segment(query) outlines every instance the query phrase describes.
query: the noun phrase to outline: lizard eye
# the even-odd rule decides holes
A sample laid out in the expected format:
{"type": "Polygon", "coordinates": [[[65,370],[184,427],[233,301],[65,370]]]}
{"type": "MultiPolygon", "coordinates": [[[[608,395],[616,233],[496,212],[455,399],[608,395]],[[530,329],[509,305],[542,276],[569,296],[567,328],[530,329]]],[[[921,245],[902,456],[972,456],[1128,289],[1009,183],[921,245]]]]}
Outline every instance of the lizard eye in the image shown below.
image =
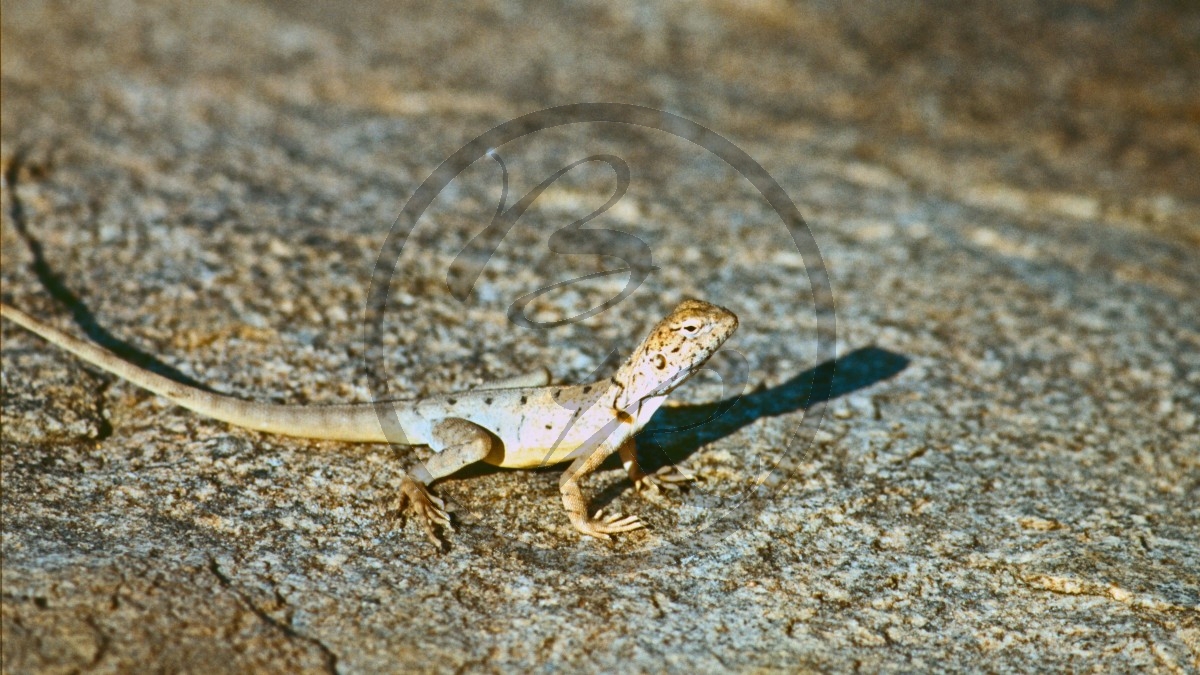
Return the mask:
{"type": "Polygon", "coordinates": [[[679,329],[682,333],[688,336],[694,336],[700,329],[700,325],[694,322],[690,322],[682,325],[679,329]]]}
{"type": "Polygon", "coordinates": [[[661,353],[655,355],[654,360],[654,365],[656,369],[661,370],[665,368],[667,360],[665,356],[661,353]]]}

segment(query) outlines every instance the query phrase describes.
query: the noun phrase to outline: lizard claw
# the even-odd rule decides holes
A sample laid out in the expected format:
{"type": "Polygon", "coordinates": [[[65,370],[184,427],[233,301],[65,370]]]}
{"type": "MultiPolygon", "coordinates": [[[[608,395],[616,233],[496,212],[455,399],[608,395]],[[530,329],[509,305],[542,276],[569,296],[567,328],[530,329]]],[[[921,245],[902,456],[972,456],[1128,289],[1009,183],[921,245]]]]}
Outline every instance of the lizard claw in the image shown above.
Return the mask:
{"type": "Polygon", "coordinates": [[[429,492],[426,486],[410,477],[405,477],[401,484],[401,494],[398,500],[398,508],[406,511],[419,520],[429,541],[440,549],[443,543],[434,526],[439,526],[447,531],[454,531],[443,500],[429,492]]]}
{"type": "Polygon", "coordinates": [[[584,514],[574,513],[569,514],[573,525],[582,533],[605,541],[611,541],[611,534],[627,532],[645,527],[644,523],[635,515],[624,516],[620,514],[612,514],[607,517],[603,516],[603,509],[597,511],[593,518],[587,518],[584,514]]]}
{"type": "Polygon", "coordinates": [[[650,474],[646,474],[634,481],[635,490],[640,493],[645,491],[658,492],[662,489],[673,490],[679,490],[687,483],[695,480],[694,476],[688,475],[672,465],[667,465],[650,474]]]}

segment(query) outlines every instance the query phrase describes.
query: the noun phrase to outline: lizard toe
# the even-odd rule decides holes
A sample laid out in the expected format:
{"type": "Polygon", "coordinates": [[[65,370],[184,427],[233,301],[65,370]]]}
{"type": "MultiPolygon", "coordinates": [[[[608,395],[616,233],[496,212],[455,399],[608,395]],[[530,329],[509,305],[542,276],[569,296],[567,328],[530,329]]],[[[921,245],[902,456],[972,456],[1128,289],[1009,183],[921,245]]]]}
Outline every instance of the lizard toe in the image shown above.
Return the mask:
{"type": "Polygon", "coordinates": [[[401,486],[402,493],[399,499],[400,506],[419,521],[428,539],[436,546],[440,548],[443,542],[437,531],[438,526],[448,532],[454,531],[449,515],[445,509],[445,501],[430,493],[424,485],[411,478],[405,478],[401,486]]]}
{"type": "Polygon", "coordinates": [[[654,481],[650,475],[646,475],[634,481],[634,485],[635,491],[641,494],[654,494],[659,492],[660,488],[658,483],[654,481]]]}
{"type": "Polygon", "coordinates": [[[602,510],[598,510],[593,518],[580,520],[574,524],[583,533],[600,539],[611,540],[610,534],[626,532],[646,527],[644,523],[635,515],[625,516],[621,514],[611,514],[605,517],[602,510]]]}
{"type": "Polygon", "coordinates": [[[694,476],[684,473],[675,466],[669,465],[663,467],[651,474],[647,474],[635,481],[635,489],[640,493],[656,494],[664,490],[677,491],[695,480],[694,476]]]}

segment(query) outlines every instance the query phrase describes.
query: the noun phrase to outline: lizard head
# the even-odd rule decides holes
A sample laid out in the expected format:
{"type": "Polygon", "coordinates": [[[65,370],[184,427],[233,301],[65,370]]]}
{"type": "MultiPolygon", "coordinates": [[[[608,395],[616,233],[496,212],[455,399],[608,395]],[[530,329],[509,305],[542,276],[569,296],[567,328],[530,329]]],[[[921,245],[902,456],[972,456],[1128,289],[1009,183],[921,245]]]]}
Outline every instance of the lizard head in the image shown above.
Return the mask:
{"type": "Polygon", "coordinates": [[[738,323],[736,315],[724,308],[698,300],[684,300],[667,317],[660,321],[617,372],[614,379],[623,389],[617,400],[617,408],[624,409],[635,402],[649,397],[664,396],[681,384],[704,364],[736,330],[738,323]]]}

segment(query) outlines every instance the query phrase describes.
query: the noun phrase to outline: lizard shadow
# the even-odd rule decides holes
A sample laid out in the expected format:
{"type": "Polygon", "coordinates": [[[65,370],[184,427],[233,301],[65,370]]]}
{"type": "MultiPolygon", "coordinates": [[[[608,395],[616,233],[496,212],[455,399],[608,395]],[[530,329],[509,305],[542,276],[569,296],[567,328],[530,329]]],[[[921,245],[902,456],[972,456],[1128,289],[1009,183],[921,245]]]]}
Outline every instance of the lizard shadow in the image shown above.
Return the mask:
{"type": "Polygon", "coordinates": [[[22,169],[27,163],[24,148],[18,149],[4,175],[9,187],[10,201],[10,215],[18,236],[24,243],[32,258],[30,266],[35,276],[48,293],[68,309],[75,323],[90,340],[124,360],[180,383],[212,393],[213,389],[151,355],[116,337],[101,325],[79,295],[69,288],[61,276],[50,265],[45,256],[41,243],[30,231],[24,204],[16,188],[22,169]]]}
{"type": "MultiPolygon", "coordinates": [[[[773,417],[811,408],[826,401],[841,397],[895,376],[910,364],[908,357],[874,346],[868,346],[801,372],[779,385],[710,403],[660,408],[648,424],[637,436],[639,465],[648,473],[664,466],[682,462],[706,445],[729,436],[765,417],[773,417]]],[[[633,485],[625,478],[608,486],[591,499],[592,509],[604,507],[633,485]]],[[[453,476],[458,479],[505,470],[480,463],[466,467],[453,476]]],[[[620,460],[614,452],[596,471],[620,469],[620,460]]],[[[561,472],[565,463],[533,469],[540,472],[561,472]]]]}
{"type": "MultiPolygon", "coordinates": [[[[639,464],[648,474],[662,467],[682,462],[706,445],[727,437],[765,417],[774,417],[812,408],[821,403],[847,395],[893,377],[903,371],[911,363],[907,357],[875,346],[867,346],[801,372],[781,384],[749,393],[706,404],[661,408],[637,437],[639,464]]],[[[594,497],[592,503],[595,508],[603,507],[632,486],[627,478],[609,486],[594,497]]],[[[598,470],[620,469],[620,459],[613,454],[598,470]]]]}

